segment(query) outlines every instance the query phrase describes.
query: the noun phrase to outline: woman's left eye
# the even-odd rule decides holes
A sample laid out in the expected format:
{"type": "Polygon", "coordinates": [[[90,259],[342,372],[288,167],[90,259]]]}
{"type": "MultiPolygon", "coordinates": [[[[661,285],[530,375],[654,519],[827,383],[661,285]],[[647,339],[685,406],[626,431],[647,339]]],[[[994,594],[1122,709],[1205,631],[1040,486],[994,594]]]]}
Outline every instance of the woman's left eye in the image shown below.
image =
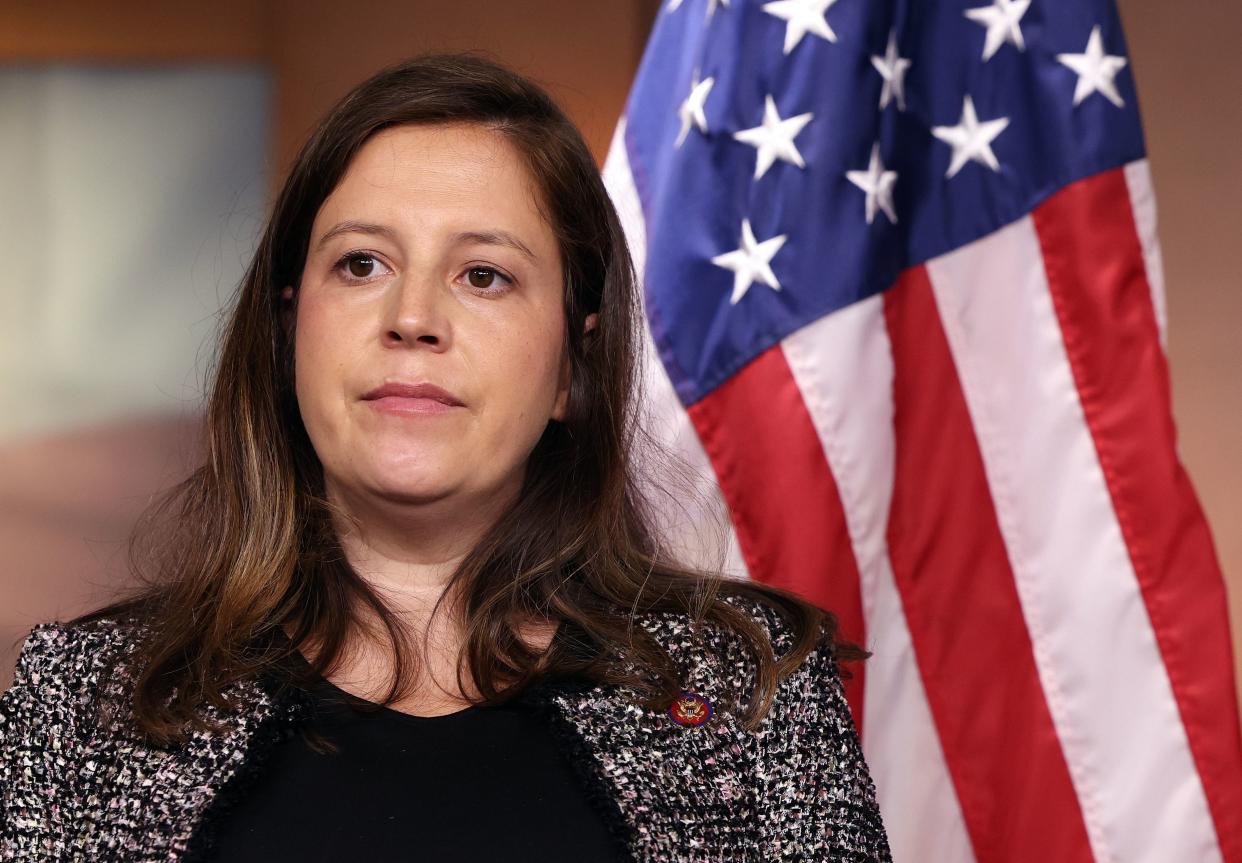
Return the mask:
{"type": "Polygon", "coordinates": [[[487,266],[472,266],[465,273],[465,277],[468,284],[473,288],[487,292],[498,292],[506,289],[512,284],[512,280],[495,269],[487,266]],[[497,280],[503,283],[503,286],[497,287],[497,280]]]}

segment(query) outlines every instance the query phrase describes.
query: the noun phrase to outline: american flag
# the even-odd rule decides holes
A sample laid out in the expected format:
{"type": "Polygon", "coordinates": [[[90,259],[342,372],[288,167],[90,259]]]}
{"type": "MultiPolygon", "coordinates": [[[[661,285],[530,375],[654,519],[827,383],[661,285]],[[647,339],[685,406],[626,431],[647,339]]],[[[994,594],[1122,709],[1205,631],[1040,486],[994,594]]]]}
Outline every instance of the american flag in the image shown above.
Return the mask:
{"type": "Polygon", "coordinates": [[[605,166],[605,179],[624,222],[642,279],[650,336],[646,402],[653,431],[700,470],[707,503],[667,529],[689,538],[715,507],[728,514],[730,573],[791,588],[839,614],[846,633],[875,653],[847,687],[897,861],[1242,861],[1242,750],[1223,582],[1204,516],[1177,456],[1166,363],[1163,289],[1153,196],[1130,64],[1117,11],[1110,2],[1030,0],[664,0],[605,166]]]}

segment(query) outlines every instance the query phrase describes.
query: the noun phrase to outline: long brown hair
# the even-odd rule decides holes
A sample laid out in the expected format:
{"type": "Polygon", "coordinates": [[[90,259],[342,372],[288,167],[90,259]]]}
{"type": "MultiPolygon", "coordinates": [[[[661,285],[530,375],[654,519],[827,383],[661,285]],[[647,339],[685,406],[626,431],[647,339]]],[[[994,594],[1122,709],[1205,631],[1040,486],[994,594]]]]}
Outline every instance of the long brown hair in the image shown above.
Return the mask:
{"type": "Polygon", "coordinates": [[[370,607],[390,638],[396,663],[385,704],[406,693],[418,659],[400,620],[348,563],[334,531],[320,463],[302,424],[294,393],[293,336],[282,324],[281,288],[299,285],[314,217],[362,145],[379,130],[399,124],[472,123],[494,130],[515,146],[534,178],[546,217],[558,240],[563,263],[565,336],[573,377],[565,421],[551,421],[531,454],[519,497],[465,558],[449,582],[462,598],[467,667],[485,704],[507,700],[538,680],[564,675],[635,686],[648,706],[666,706],[682,688],[674,660],[634,619],[639,614],[668,611],[689,614],[696,628],[707,620],[737,632],[756,661],[754,688],[741,721],[753,729],[769,709],[778,682],[826,639],[840,660],[863,659],[868,653],[839,639],[833,615],[787,591],[685,566],[662,547],[655,531],[651,477],[686,475],[644,431],[637,401],[644,320],[625,236],[594,161],[579,132],[540,86],[495,63],[472,55],[425,55],[381,71],[342,98],[315,130],[292,165],[222,332],[205,419],[206,461],[144,513],[130,538],[130,561],[137,583],[123,598],[69,623],[129,615],[145,621],[132,692],[132,720],[149,741],[161,744],[182,740],[188,724],[214,726],[200,714],[204,705],[231,706],[222,691],[236,680],[275,673],[297,676],[288,660],[299,647],[316,644],[313,673],[330,674],[363,607],[370,607]],[[722,598],[729,593],[766,602],[790,622],[796,634],[794,648],[776,658],[763,625],[722,598]],[[533,619],[571,626],[579,650],[533,649],[519,636],[521,623],[533,619]],[[596,327],[584,336],[584,319],[598,312],[596,327]]]}

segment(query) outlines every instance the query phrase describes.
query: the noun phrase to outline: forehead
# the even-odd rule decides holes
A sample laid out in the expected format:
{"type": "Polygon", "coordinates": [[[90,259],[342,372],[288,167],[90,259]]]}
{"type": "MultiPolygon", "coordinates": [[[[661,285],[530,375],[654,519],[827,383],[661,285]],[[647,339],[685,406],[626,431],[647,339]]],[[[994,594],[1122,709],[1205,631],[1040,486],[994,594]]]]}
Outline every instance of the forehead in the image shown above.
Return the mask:
{"type": "Polygon", "coordinates": [[[314,231],[319,234],[338,219],[383,219],[398,226],[415,223],[425,230],[429,218],[471,229],[483,220],[495,228],[522,230],[529,242],[554,243],[554,236],[540,209],[538,187],[518,149],[502,134],[478,124],[408,124],[389,128],[371,137],[357,152],[333,192],[325,200],[316,219],[314,231]]]}

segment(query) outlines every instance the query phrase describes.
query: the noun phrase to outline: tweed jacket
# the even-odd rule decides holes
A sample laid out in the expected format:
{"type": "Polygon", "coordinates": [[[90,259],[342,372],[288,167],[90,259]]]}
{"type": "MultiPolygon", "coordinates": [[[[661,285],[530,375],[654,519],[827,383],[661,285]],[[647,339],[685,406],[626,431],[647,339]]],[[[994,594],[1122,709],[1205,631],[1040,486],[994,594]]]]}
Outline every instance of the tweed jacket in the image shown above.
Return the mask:
{"type": "MultiPolygon", "coordinates": [[[[526,698],[541,711],[581,780],[584,792],[635,861],[889,861],[890,854],[872,783],[849,714],[831,650],[821,646],[780,685],[774,706],[757,731],[744,730],[731,711],[716,709],[703,725],[680,724],[669,712],[642,708],[627,687],[557,681],[533,688],[526,698]]],[[[164,749],[148,746],[120,731],[103,731],[92,709],[102,694],[124,685],[124,672],[102,680],[102,659],[134,643],[132,624],[111,619],[70,627],[56,622],[36,625],[22,645],[13,684],[0,698],[0,861],[195,861],[209,852],[219,817],[262,769],[267,751],[306,715],[298,689],[278,690],[255,681],[236,683],[243,708],[231,712],[207,708],[209,717],[226,722],[225,732],[195,732],[186,744],[164,749]]],[[[726,691],[744,687],[753,665],[734,637],[717,630],[693,632],[685,615],[666,613],[636,619],[657,637],[678,663],[686,690],[715,705],[726,691]]],[[[731,600],[746,604],[767,627],[778,655],[793,642],[780,616],[748,600],[731,600]]]]}

